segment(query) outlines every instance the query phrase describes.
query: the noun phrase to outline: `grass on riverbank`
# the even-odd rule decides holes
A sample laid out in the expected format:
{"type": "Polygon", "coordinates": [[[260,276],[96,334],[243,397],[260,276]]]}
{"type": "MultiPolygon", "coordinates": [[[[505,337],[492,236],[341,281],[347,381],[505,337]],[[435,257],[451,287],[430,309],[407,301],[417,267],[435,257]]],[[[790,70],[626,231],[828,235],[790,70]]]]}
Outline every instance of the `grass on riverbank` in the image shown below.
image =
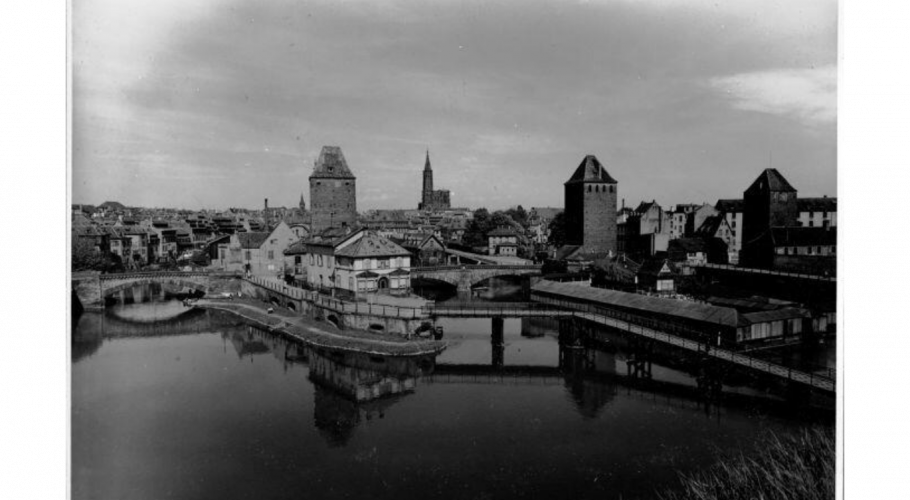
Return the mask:
{"type": "Polygon", "coordinates": [[[658,496],[663,500],[730,500],[749,499],[772,500],[818,500],[835,498],[835,464],[836,450],[834,430],[816,428],[783,438],[773,435],[761,445],[756,457],[748,458],[742,455],[719,463],[702,472],[681,477],[682,484],[679,490],[665,491],[658,496]]]}

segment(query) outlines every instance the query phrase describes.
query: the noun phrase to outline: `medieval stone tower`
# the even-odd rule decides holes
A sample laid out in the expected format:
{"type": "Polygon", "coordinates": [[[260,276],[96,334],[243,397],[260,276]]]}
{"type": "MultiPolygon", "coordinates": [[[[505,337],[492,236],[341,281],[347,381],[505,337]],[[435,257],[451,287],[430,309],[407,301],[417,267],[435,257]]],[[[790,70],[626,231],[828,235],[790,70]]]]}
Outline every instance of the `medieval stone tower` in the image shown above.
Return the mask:
{"type": "Polygon", "coordinates": [[[356,201],[356,179],[349,168],[339,146],[324,146],[315,164],[313,172],[309,178],[311,211],[312,215],[311,224],[311,234],[317,234],[330,227],[350,227],[355,225],[357,220],[356,201]]]}
{"type": "Polygon", "coordinates": [[[744,193],[744,198],[742,238],[743,246],[759,237],[772,227],[788,227],[797,226],[798,215],[797,192],[776,169],[770,168],[763,171],[759,176],[744,193]]]}
{"type": "Polygon", "coordinates": [[[607,172],[594,155],[587,155],[569,180],[565,184],[565,216],[567,245],[580,245],[579,253],[603,256],[617,253],[617,199],[618,183],[607,172]]]}

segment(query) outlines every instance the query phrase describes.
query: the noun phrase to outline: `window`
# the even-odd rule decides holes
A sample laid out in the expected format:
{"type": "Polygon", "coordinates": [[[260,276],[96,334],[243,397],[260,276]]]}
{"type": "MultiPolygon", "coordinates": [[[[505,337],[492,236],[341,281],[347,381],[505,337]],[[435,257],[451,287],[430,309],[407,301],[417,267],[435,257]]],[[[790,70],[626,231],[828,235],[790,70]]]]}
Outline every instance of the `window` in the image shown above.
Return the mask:
{"type": "Polygon", "coordinates": [[[609,192],[612,193],[614,192],[614,187],[612,186],[609,187],[609,192]]]}
{"type": "Polygon", "coordinates": [[[295,261],[294,259],[295,265],[297,265],[301,264],[301,257],[298,255],[299,256],[295,256],[295,261]]]}
{"type": "Polygon", "coordinates": [[[248,250],[247,250],[244,252],[245,256],[245,260],[250,261],[251,259],[251,252],[248,250]]]}
{"type": "Polygon", "coordinates": [[[312,254],[310,254],[309,258],[309,262],[311,266],[315,264],[314,255],[312,254]]]}
{"type": "Polygon", "coordinates": [[[390,267],[390,260],[392,259],[383,259],[378,261],[378,267],[382,269],[386,269],[390,267]]]}
{"type": "Polygon", "coordinates": [[[323,260],[322,255],[318,255],[317,258],[318,266],[323,266],[323,260]]]}
{"type": "Polygon", "coordinates": [[[592,187],[593,186],[589,185],[587,187],[587,192],[592,192],[592,187]]]}
{"type": "Polygon", "coordinates": [[[272,250],[268,250],[268,258],[269,260],[273,260],[274,258],[274,251],[272,250]]]}
{"type": "Polygon", "coordinates": [[[821,246],[817,246],[816,249],[816,253],[820,254],[822,253],[821,248],[821,246]]]}
{"type": "Polygon", "coordinates": [[[354,281],[353,277],[349,277],[348,284],[349,285],[348,288],[353,291],[354,289],[354,281]]]}
{"type": "Polygon", "coordinates": [[[810,227],[814,227],[814,222],[815,221],[811,220],[808,222],[808,226],[810,227]]]}

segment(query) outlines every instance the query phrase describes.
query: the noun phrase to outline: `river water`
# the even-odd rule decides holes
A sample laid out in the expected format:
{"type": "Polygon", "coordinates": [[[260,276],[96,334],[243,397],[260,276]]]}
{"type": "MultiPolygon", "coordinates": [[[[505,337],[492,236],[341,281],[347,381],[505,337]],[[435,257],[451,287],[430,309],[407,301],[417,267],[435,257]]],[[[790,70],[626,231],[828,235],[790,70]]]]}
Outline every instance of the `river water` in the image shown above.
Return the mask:
{"type": "Polygon", "coordinates": [[[73,499],[414,498],[651,498],[655,491],[677,485],[677,474],[696,471],[730,454],[749,453],[768,433],[789,434],[811,425],[833,425],[833,415],[790,405],[762,388],[728,388],[737,397],[711,401],[700,395],[693,375],[671,362],[655,364],[652,383],[628,379],[622,342],[581,352],[560,346],[556,324],[545,320],[505,319],[502,342],[492,342],[490,319],[442,320],[449,348],[435,359],[407,360],[312,351],[242,323],[228,313],[188,310],[175,301],[158,298],[145,302],[112,305],[105,313],[86,313],[74,323],[72,350],[72,495],[73,499]],[[351,387],[387,383],[409,389],[395,396],[355,402],[351,387]]]}

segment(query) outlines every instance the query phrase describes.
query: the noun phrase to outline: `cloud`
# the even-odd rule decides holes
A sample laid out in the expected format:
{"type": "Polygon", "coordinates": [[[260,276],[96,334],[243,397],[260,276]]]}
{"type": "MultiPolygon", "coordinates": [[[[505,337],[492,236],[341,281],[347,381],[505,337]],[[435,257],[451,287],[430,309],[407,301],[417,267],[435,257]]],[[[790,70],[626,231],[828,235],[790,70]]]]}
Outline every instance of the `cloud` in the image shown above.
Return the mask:
{"type": "Polygon", "coordinates": [[[724,92],[735,108],[743,110],[792,117],[810,125],[832,123],[836,121],[837,112],[836,108],[837,76],[836,66],[829,65],[818,68],[804,69],[783,69],[739,74],[711,79],[709,85],[714,89],[724,92]]]}

